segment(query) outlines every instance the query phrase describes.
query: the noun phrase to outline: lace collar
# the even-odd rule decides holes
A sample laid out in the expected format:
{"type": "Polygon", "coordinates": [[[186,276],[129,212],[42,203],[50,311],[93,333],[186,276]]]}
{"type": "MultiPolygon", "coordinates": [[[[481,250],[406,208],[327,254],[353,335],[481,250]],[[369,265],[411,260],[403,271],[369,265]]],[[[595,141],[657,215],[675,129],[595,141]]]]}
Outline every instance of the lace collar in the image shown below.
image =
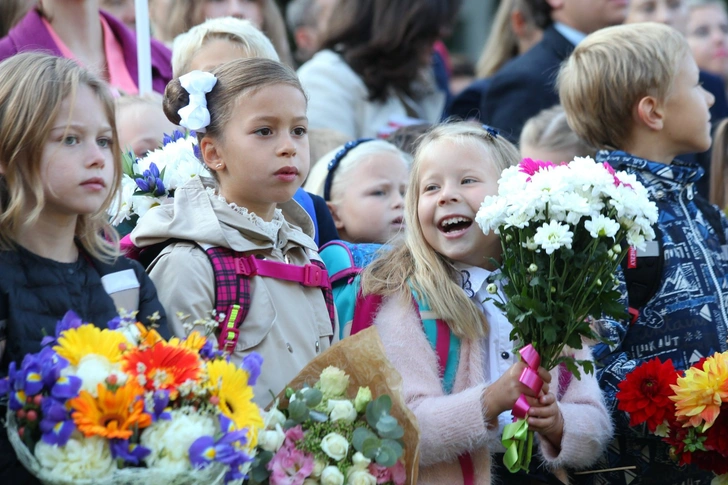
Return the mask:
{"type": "Polygon", "coordinates": [[[247,208],[239,206],[237,204],[228,202],[223,196],[217,193],[215,189],[207,187],[206,190],[210,196],[215,198],[227,204],[232,210],[246,218],[262,232],[272,240],[277,241],[279,231],[285,221],[281,209],[275,209],[273,219],[269,222],[264,220],[253,212],[249,211],[247,208]]]}

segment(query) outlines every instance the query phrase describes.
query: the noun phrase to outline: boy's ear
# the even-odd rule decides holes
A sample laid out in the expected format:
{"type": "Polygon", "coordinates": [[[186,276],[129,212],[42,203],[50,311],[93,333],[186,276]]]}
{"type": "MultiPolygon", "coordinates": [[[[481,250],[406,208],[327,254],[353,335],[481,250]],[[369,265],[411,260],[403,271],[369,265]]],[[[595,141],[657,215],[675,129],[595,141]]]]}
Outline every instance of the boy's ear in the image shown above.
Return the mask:
{"type": "Polygon", "coordinates": [[[202,138],[199,144],[202,157],[205,164],[211,171],[219,171],[225,168],[225,164],[217,142],[208,136],[202,138]]]}
{"type": "Polygon", "coordinates": [[[650,96],[645,96],[639,100],[635,108],[635,114],[636,120],[650,129],[656,131],[660,131],[664,125],[664,111],[663,104],[654,97],[650,96]]]}
{"type": "Polygon", "coordinates": [[[329,210],[332,216],[337,231],[342,230],[344,227],[343,221],[341,219],[338,214],[337,206],[328,200],[326,203],[329,210]]]}

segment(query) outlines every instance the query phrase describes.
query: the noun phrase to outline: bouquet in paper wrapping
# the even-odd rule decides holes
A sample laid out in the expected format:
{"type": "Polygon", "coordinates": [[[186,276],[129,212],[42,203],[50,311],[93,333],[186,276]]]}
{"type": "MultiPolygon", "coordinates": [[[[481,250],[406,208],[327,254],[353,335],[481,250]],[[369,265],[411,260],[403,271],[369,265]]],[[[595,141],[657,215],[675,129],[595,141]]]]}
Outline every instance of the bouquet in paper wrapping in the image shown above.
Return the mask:
{"type": "Polygon", "coordinates": [[[11,362],[7,379],[0,381],[0,393],[8,396],[8,434],[19,459],[28,470],[45,484],[211,484],[242,480],[253,459],[259,430],[264,426],[260,411],[253,401],[252,386],[259,375],[262,359],[256,354],[248,356],[240,368],[230,363],[222,353],[214,350],[212,342],[195,332],[185,339],[163,340],[155,330],[146,328],[129,315],[110,321],[106,330],[84,322],[72,312],[68,312],[57,325],[55,337],[45,337],[40,353],[26,355],[19,367],[11,362]]]}
{"type": "Polygon", "coordinates": [[[387,484],[400,485],[417,483],[419,432],[415,419],[404,403],[401,393],[401,377],[385,357],[383,347],[374,327],[341,341],[306,366],[277,399],[265,418],[265,430],[260,432],[257,457],[250,473],[249,484],[364,485],[387,484]]]}
{"type": "Polygon", "coordinates": [[[702,359],[684,372],[675,369],[671,360],[663,362],[655,358],[640,365],[627,375],[624,381],[620,382],[617,396],[619,409],[628,413],[630,417],[630,426],[642,426],[671,446],[670,454],[680,465],[691,464],[716,474],[713,485],[728,485],[728,351],[702,359]]]}
{"type": "MultiPolygon", "coordinates": [[[[505,169],[499,182],[498,195],[486,197],[475,219],[487,235],[491,230],[499,235],[502,247],[499,278],[508,301],[499,303],[512,325],[511,340],[523,346],[520,353],[528,367],[520,380],[538,393],[542,384],[535,373],[539,365],[549,370],[563,362],[576,378],[580,377],[579,367],[592,373],[592,363],[588,361],[576,362],[567,350],[582,348],[582,339],[599,340],[590,324],[591,318],[606,315],[625,318],[625,309],[618,301],[615,272],[627,253],[643,246],[656,236],[651,226],[657,222],[657,206],[649,200],[647,191],[631,173],[616,172],[606,163],[600,164],[588,157],[561,164],[524,159],[519,165],[505,169]]],[[[509,451],[506,464],[512,472],[528,466],[532,436],[525,421],[528,405],[522,395],[512,412],[518,421],[504,430],[504,443],[509,451]],[[526,435],[528,448],[524,450],[523,439],[526,435]],[[516,448],[521,451],[513,462],[516,448]],[[514,447],[514,437],[521,442],[514,447]]],[[[497,293],[496,284],[490,284],[487,291],[497,293]]]]}

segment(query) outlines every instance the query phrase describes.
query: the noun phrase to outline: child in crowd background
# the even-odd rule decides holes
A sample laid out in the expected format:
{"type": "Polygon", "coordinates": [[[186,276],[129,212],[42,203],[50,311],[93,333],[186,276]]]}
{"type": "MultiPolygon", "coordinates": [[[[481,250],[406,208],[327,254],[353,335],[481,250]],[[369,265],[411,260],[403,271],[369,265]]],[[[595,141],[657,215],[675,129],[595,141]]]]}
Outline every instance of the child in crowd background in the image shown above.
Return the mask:
{"type": "Polygon", "coordinates": [[[279,8],[275,0],[237,0],[224,2],[204,0],[173,0],[169,6],[167,23],[165,27],[172,39],[209,19],[225,17],[234,17],[240,19],[247,19],[270,39],[281,61],[292,66],[292,58],[284,21],[279,8]]]}
{"type": "Polygon", "coordinates": [[[403,205],[408,176],[409,157],[391,144],[382,140],[361,139],[346,144],[327,154],[313,169],[304,187],[315,194],[323,197],[326,201],[341,239],[357,243],[385,243],[400,233],[403,226],[403,205]]]}
{"type": "MultiPolygon", "coordinates": [[[[551,386],[538,396],[517,381],[525,365],[516,361],[509,336],[511,325],[497,308],[486,288],[494,270],[490,258],[500,259],[501,247],[497,234],[485,236],[474,220],[484,196],[496,194],[501,171],[519,161],[517,150],[502,137],[466,122],[437,126],[422,139],[415,155],[405,205],[406,234],[403,243],[372,263],[364,273],[362,287],[364,293],[385,296],[374,320],[389,358],[402,376],[404,398],[417,417],[421,431],[419,484],[453,484],[469,478],[476,484],[490,484],[495,478],[491,472],[492,454],[505,451],[500,444],[500,434],[510,415],[509,411],[521,393],[529,395],[529,428],[538,433],[542,457],[549,468],[565,479],[564,467],[580,468],[587,466],[598,457],[611,434],[611,426],[595,376],[583,375],[581,380],[572,379],[561,395],[556,388],[562,371],[559,367],[550,373],[540,367],[539,374],[551,386]],[[460,347],[456,374],[440,378],[439,367],[444,368],[423,329],[423,316],[412,303],[412,290],[425,297],[434,315],[448,324],[452,339],[459,339],[460,347]]],[[[503,483],[528,483],[529,477],[510,475],[503,478],[503,483]]],[[[586,347],[575,354],[578,359],[590,359],[590,350],[586,347]]]]}
{"type": "Polygon", "coordinates": [[[689,13],[686,30],[687,39],[694,57],[699,68],[720,77],[724,83],[728,80],[728,14],[725,3],[721,0],[686,0],[689,13]]]}
{"type": "MultiPolygon", "coordinates": [[[[208,71],[224,63],[243,58],[262,58],[279,61],[278,56],[270,40],[249,21],[230,17],[221,17],[208,20],[175,39],[173,55],[174,74],[179,77],[193,70],[203,70],[208,71]]],[[[314,239],[319,246],[339,237],[332,219],[324,200],[299,188],[293,198],[306,210],[313,221],[315,230],[314,239]]],[[[292,214],[283,214],[293,223],[297,217],[292,214]]]]}
{"type": "MultiPolygon", "coordinates": [[[[711,144],[709,109],[715,99],[699,83],[699,71],[684,35],[670,27],[652,22],[603,29],[586,38],[562,67],[558,79],[559,93],[570,125],[580,137],[600,149],[597,160],[634,174],[647,189],[659,209],[659,219],[655,227],[657,238],[636,254],[636,268],[625,268],[618,276],[627,281],[627,295],[634,318],[629,322],[603,321],[605,336],[614,343],[610,350],[603,345],[595,351],[601,363],[600,382],[612,410],[616,407],[615,396],[618,384],[635,365],[652,358],[671,359],[677,369],[685,369],[702,358],[726,350],[728,317],[726,281],[728,269],[724,253],[728,220],[695,190],[695,186],[703,174],[702,167],[675,159],[679,154],[705,151],[711,144]]],[[[636,466],[631,471],[596,475],[600,484],[708,484],[712,475],[690,466],[677,468],[668,455],[668,446],[639,430],[629,428],[625,413],[617,412],[616,417],[618,435],[602,468],[636,466]]]]}
{"type": "Polygon", "coordinates": [[[596,154],[596,150],[577,136],[568,124],[565,112],[561,106],[555,106],[544,110],[526,122],[522,131],[519,144],[521,157],[536,160],[550,161],[557,163],[570,161],[577,157],[584,157],[588,156],[593,158],[596,154]]]}
{"type": "Polygon", "coordinates": [[[164,134],[171,134],[179,128],[170,122],[164,114],[162,107],[162,96],[156,93],[148,93],[142,96],[122,96],[116,99],[116,121],[119,140],[119,146],[122,152],[131,151],[137,157],[144,157],[148,152],[159,148],[162,144],[164,134]]]}
{"type": "Polygon", "coordinates": [[[269,404],[271,391],[276,395],[309,361],[329,347],[335,328],[335,313],[329,299],[328,280],[321,274],[311,219],[292,198],[309,171],[309,150],[307,136],[306,99],[294,71],[273,60],[255,58],[230,61],[208,72],[194,71],[171,82],[165,94],[165,112],[173,123],[188,127],[192,121],[186,113],[194,111],[206,113],[210,122],[196,126],[202,157],[213,178],[195,178],[176,190],[173,204],[155,207],[140,219],[130,238],[137,247],[168,243],[148,269],[170,316],[170,327],[175,335],[187,335],[198,319],[208,319],[215,306],[226,315],[218,332],[219,347],[231,352],[233,361],[240,363],[244,355],[254,351],[273,364],[265,368],[255,387],[255,401],[261,405],[269,404]],[[237,277],[235,267],[249,268],[237,277]],[[204,104],[195,103],[202,96],[204,104]]]}
{"type": "MultiPolygon", "coordinates": [[[[137,312],[137,318],[145,324],[156,322],[164,329],[167,322],[153,285],[139,264],[119,257],[118,240],[107,219],[107,210],[119,187],[121,174],[120,155],[115,127],[113,98],[105,83],[73,61],[38,53],[24,53],[0,63],[0,275],[0,375],[6,376],[10,362],[19,363],[25,355],[40,351],[42,337],[55,334],[56,323],[71,309],[84,321],[101,327],[124,311],[137,312]]],[[[37,483],[16,459],[7,435],[4,431],[0,436],[0,483],[37,483]]]]}
{"type": "Polygon", "coordinates": [[[728,120],[723,120],[716,129],[714,134],[711,158],[711,167],[710,192],[709,199],[711,203],[717,205],[721,211],[725,211],[728,207],[728,170],[726,170],[726,163],[728,163],[728,120]]]}
{"type": "Polygon", "coordinates": [[[172,57],[173,76],[178,77],[193,70],[209,70],[229,60],[254,57],[264,58],[278,61],[279,57],[272,43],[251,21],[229,17],[218,17],[206,21],[179,35],[174,41],[172,57]]]}

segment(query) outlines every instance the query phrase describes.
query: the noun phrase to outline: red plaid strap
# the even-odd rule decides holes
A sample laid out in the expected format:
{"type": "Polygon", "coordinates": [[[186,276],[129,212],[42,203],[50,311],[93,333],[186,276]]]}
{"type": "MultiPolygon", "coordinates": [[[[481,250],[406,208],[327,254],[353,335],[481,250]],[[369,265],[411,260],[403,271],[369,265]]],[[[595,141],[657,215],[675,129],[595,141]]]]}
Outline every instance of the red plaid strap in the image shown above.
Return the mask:
{"type": "Polygon", "coordinates": [[[215,308],[218,314],[225,314],[225,319],[221,322],[218,340],[219,348],[230,353],[234,351],[239,337],[240,327],[249,312],[251,300],[250,278],[256,275],[297,282],[305,286],[315,286],[321,288],[334,331],[335,331],[335,311],[333,296],[326,269],[322,262],[314,261],[307,265],[301,266],[259,259],[252,255],[245,256],[228,248],[214,247],[205,250],[212,264],[215,278],[215,308]]]}
{"type": "Polygon", "coordinates": [[[218,247],[213,247],[205,250],[212,264],[215,280],[215,308],[218,314],[225,314],[225,319],[221,322],[218,339],[219,349],[232,353],[237,343],[239,336],[240,327],[250,309],[251,299],[250,281],[248,276],[240,275],[237,270],[236,259],[240,254],[228,248],[218,247]]]}

